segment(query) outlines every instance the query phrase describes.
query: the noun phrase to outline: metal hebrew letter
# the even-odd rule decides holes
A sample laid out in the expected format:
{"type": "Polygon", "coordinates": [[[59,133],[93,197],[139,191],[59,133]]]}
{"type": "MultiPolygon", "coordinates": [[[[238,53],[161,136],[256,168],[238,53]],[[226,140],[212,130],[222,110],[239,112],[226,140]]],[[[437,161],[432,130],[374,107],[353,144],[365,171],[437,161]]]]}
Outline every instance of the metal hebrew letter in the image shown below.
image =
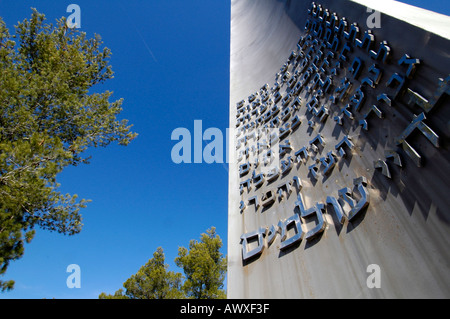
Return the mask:
{"type": "Polygon", "coordinates": [[[261,228],[257,230],[249,233],[244,234],[241,236],[242,248],[242,253],[243,259],[244,261],[248,259],[258,255],[262,253],[264,249],[264,243],[263,236],[266,235],[267,229],[265,228],[261,228]],[[249,251],[249,244],[251,240],[255,239],[256,237],[257,243],[257,247],[249,251]]]}
{"type": "Polygon", "coordinates": [[[355,92],[353,96],[352,96],[350,100],[350,104],[353,104],[353,108],[355,112],[359,110],[363,104],[365,100],[365,95],[362,89],[364,87],[360,86],[355,92]]]}
{"type": "Polygon", "coordinates": [[[322,23],[326,22],[329,18],[330,17],[330,13],[328,9],[324,9],[321,15],[320,13],[318,18],[321,23],[322,23]]]}
{"type": "Polygon", "coordinates": [[[288,181],[278,186],[277,189],[278,196],[280,200],[283,198],[284,198],[284,188],[286,193],[288,196],[292,191],[292,186],[290,181],[288,181]]]}
{"type": "Polygon", "coordinates": [[[285,140],[285,144],[280,144],[279,147],[279,151],[280,157],[284,155],[292,150],[291,144],[290,144],[289,140],[285,140]]]}
{"type": "Polygon", "coordinates": [[[364,35],[363,40],[355,39],[355,42],[356,46],[362,49],[365,47],[368,52],[371,48],[375,40],[375,36],[373,35],[371,30],[367,30],[364,35]]]}
{"type": "Polygon", "coordinates": [[[342,120],[343,120],[344,115],[348,117],[351,120],[355,119],[354,118],[352,112],[348,109],[352,106],[351,105],[350,103],[340,108],[339,115],[335,116],[334,119],[339,125],[341,125],[343,124],[342,120]]]}
{"type": "Polygon", "coordinates": [[[355,39],[359,34],[359,28],[356,22],[351,25],[350,30],[349,32],[344,31],[344,38],[350,40],[350,43],[352,43],[356,40],[355,39]]]}
{"type": "Polygon", "coordinates": [[[244,187],[247,187],[247,191],[248,193],[251,189],[251,183],[250,185],[251,179],[247,179],[247,180],[240,183],[240,191],[241,195],[243,193],[244,187]]]}
{"type": "Polygon", "coordinates": [[[236,149],[238,149],[242,146],[240,145],[245,145],[246,141],[246,137],[244,136],[242,137],[238,139],[237,138],[236,149]]]}
{"type": "MultiPolygon", "coordinates": [[[[320,74],[318,73],[316,73],[313,78],[310,84],[307,88],[307,92],[311,92],[316,89],[319,85],[320,78],[320,74]]],[[[308,105],[312,102],[310,100],[307,105],[309,110],[312,108],[308,105]]],[[[313,99],[316,99],[316,97],[313,97],[313,99]]],[[[312,65],[315,66],[315,64],[312,65]]],[[[314,61],[313,62],[314,64],[314,61]]],[[[318,101],[317,102],[318,104],[318,101]]]]}
{"type": "Polygon", "coordinates": [[[261,153],[270,148],[270,146],[266,139],[262,140],[262,141],[257,143],[258,152],[261,154],[261,153]]]}
{"type": "Polygon", "coordinates": [[[244,117],[241,117],[237,119],[236,123],[236,127],[239,127],[241,124],[242,123],[244,122],[244,117]]]}
{"type": "Polygon", "coordinates": [[[277,91],[274,96],[274,102],[277,103],[280,99],[281,101],[282,96],[279,91],[277,91]]]}
{"type": "Polygon", "coordinates": [[[259,207],[259,203],[257,195],[255,195],[251,197],[248,200],[248,205],[252,205],[251,204],[253,201],[255,205],[255,211],[257,211],[259,207]]]}
{"type": "Polygon", "coordinates": [[[372,105],[372,106],[369,111],[365,114],[363,119],[359,121],[359,125],[361,125],[362,126],[364,130],[368,130],[368,124],[367,119],[371,113],[375,113],[376,114],[378,118],[382,119],[383,118],[383,114],[382,111],[380,111],[376,105],[372,105]]]}
{"type": "Polygon", "coordinates": [[[318,96],[322,97],[324,94],[329,92],[332,85],[332,80],[331,76],[327,76],[323,82],[320,78],[319,85],[320,83],[320,88],[318,91],[318,96]]]}
{"type": "Polygon", "coordinates": [[[326,222],[325,222],[323,217],[322,210],[324,207],[324,205],[320,203],[315,203],[317,204],[313,206],[308,209],[305,209],[304,202],[301,192],[298,195],[298,201],[296,202],[296,206],[299,207],[301,217],[310,217],[314,214],[316,215],[317,219],[317,225],[312,229],[307,232],[305,237],[307,241],[324,230],[326,226],[326,222]]]}
{"type": "Polygon", "coordinates": [[[323,9],[322,5],[319,4],[315,13],[313,13],[313,17],[318,18],[319,18],[320,21],[320,15],[321,17],[324,10],[324,7],[323,9]]]}
{"type": "Polygon", "coordinates": [[[301,106],[302,101],[300,97],[296,97],[296,98],[292,104],[292,107],[296,110],[298,110],[301,106]]]}
{"type": "Polygon", "coordinates": [[[287,219],[283,222],[279,220],[278,226],[281,230],[281,241],[280,250],[281,250],[285,249],[302,240],[304,233],[301,226],[301,221],[298,215],[299,214],[294,214],[294,215],[287,219]],[[293,225],[296,233],[292,236],[289,238],[287,238],[288,228],[292,225],[293,225]]]}
{"type": "MultiPolygon", "coordinates": [[[[328,73],[326,72],[327,68],[330,67],[330,59],[332,59],[334,58],[334,54],[332,51],[328,51],[322,63],[319,68],[319,73],[324,74],[328,73]]],[[[329,75],[327,78],[330,77],[329,75]]],[[[326,40],[327,42],[329,41],[327,40],[326,40]]],[[[329,28],[328,31],[330,30],[329,28]]],[[[330,34],[331,36],[331,33],[330,34]]],[[[331,81],[331,78],[330,79],[331,81]]]]}
{"type": "Polygon", "coordinates": [[[326,200],[326,203],[332,205],[339,221],[342,225],[345,221],[345,219],[346,217],[343,210],[341,205],[335,197],[329,196],[328,196],[326,200]]]}
{"type": "Polygon", "coordinates": [[[266,234],[267,240],[267,245],[270,246],[273,242],[275,240],[276,236],[279,231],[279,227],[274,225],[271,225],[271,226],[268,230],[266,234]]]}
{"type": "Polygon", "coordinates": [[[289,118],[291,115],[291,109],[292,108],[288,107],[286,108],[282,111],[280,115],[283,122],[286,122],[289,118]]]}
{"type": "Polygon", "coordinates": [[[294,184],[299,192],[303,186],[301,181],[299,177],[298,176],[294,176],[293,179],[293,186],[294,184]]]}
{"type": "Polygon", "coordinates": [[[292,97],[291,93],[288,93],[282,100],[282,106],[287,106],[291,101],[293,97],[292,97]]]}
{"type": "Polygon", "coordinates": [[[324,33],[324,26],[319,22],[318,21],[316,27],[313,32],[313,33],[316,38],[321,39],[324,33]]]}
{"type": "Polygon", "coordinates": [[[257,106],[261,105],[261,101],[260,99],[256,99],[253,103],[252,101],[252,107],[250,108],[255,109],[256,109],[257,106]]]}
{"type": "Polygon", "coordinates": [[[341,157],[345,157],[346,155],[346,154],[342,146],[345,144],[350,150],[353,149],[354,145],[351,141],[351,139],[347,134],[337,145],[336,143],[335,149],[339,151],[338,152],[341,157]]]}
{"type": "Polygon", "coordinates": [[[362,177],[354,179],[354,185],[357,186],[358,191],[361,197],[357,202],[353,197],[353,191],[347,187],[342,189],[338,191],[339,197],[350,205],[351,209],[347,214],[349,220],[351,220],[364,208],[369,205],[370,195],[366,188],[367,184],[367,181],[365,177],[362,177]]]}
{"type": "Polygon", "coordinates": [[[394,73],[388,81],[386,85],[388,87],[392,87],[396,85],[397,85],[394,96],[393,98],[396,99],[401,93],[404,87],[405,83],[405,78],[397,73],[394,73]],[[398,84],[393,84],[396,83],[398,84]]]}
{"type": "Polygon", "coordinates": [[[421,160],[421,156],[410,146],[406,140],[411,133],[416,129],[422,132],[429,141],[437,148],[439,148],[439,136],[430,128],[422,121],[426,119],[425,113],[421,113],[419,116],[414,115],[414,119],[401,135],[395,140],[396,144],[398,145],[402,144],[403,149],[410,158],[415,162],[418,167],[421,167],[422,163],[421,160]]]}
{"type": "MultiPolygon", "coordinates": [[[[316,44],[318,43],[317,39],[314,39],[311,43],[307,49],[306,53],[305,53],[308,58],[308,59],[312,60],[315,52],[316,52],[316,44]]],[[[310,70],[310,72],[313,72],[313,68],[311,67],[307,70],[310,70]]]]}
{"type": "Polygon", "coordinates": [[[382,76],[382,70],[378,68],[376,64],[374,64],[369,68],[368,72],[369,70],[370,75],[366,77],[361,81],[361,85],[366,84],[367,84],[373,88],[375,88],[377,84],[379,84],[380,81],[382,76]]]}
{"type": "Polygon", "coordinates": [[[337,21],[338,23],[339,19],[336,13],[334,11],[330,16],[330,17],[329,21],[326,21],[326,25],[327,27],[332,29],[333,32],[334,30],[334,26],[335,28],[337,21]]]}
{"type": "Polygon", "coordinates": [[[305,29],[306,33],[309,33],[310,29],[311,29],[312,25],[311,19],[307,19],[305,24],[304,31],[305,29]]]}
{"type": "Polygon", "coordinates": [[[392,101],[386,93],[382,93],[377,96],[377,101],[384,101],[387,105],[392,106],[392,101]]]}
{"type": "Polygon", "coordinates": [[[346,54],[348,53],[346,52],[351,52],[352,50],[351,44],[348,42],[347,42],[342,49],[341,53],[338,60],[347,61],[348,58],[346,54]]]}
{"type": "Polygon", "coordinates": [[[262,103],[260,106],[260,111],[259,109],[260,114],[262,114],[266,111],[269,106],[271,107],[273,104],[273,102],[270,98],[266,103],[262,103]]]}
{"type": "Polygon", "coordinates": [[[239,208],[241,213],[245,210],[246,206],[244,202],[245,201],[240,201],[240,205],[239,208]]]}
{"type": "Polygon", "coordinates": [[[342,33],[343,32],[347,29],[347,25],[348,25],[347,21],[345,17],[342,17],[338,25],[336,25],[334,30],[337,35],[342,33]]]}
{"type": "Polygon", "coordinates": [[[264,174],[262,173],[256,175],[255,171],[253,171],[253,183],[256,188],[258,188],[263,184],[265,180],[264,178],[264,174]]]}
{"type": "Polygon", "coordinates": [[[270,127],[273,128],[278,128],[279,124],[280,124],[280,120],[279,120],[278,116],[274,117],[270,122],[270,127]]]}
{"type": "Polygon", "coordinates": [[[297,114],[292,120],[291,123],[291,130],[294,131],[299,125],[300,127],[301,121],[298,116],[297,114]]]}
{"type": "Polygon", "coordinates": [[[376,52],[372,50],[370,50],[370,55],[372,59],[379,60],[381,59],[384,62],[382,63],[386,63],[390,55],[390,51],[391,51],[390,47],[388,45],[387,41],[384,41],[380,43],[380,46],[378,52],[376,52]]]}
{"type": "Polygon", "coordinates": [[[341,80],[341,86],[337,87],[334,92],[334,96],[333,94],[330,98],[333,102],[335,104],[344,100],[352,86],[351,82],[345,77],[341,80]]]}
{"type": "MultiPolygon", "coordinates": [[[[289,123],[287,123],[283,126],[279,128],[279,138],[280,140],[283,139],[289,135],[291,131],[289,127],[290,126],[289,123]]],[[[281,152],[281,149],[280,150],[281,152]]]]}
{"type": "Polygon", "coordinates": [[[417,64],[420,64],[420,59],[416,59],[412,58],[407,54],[405,54],[398,62],[399,66],[400,65],[406,64],[409,65],[408,69],[406,73],[408,79],[412,79],[415,73],[417,64]]]}
{"type": "Polygon", "coordinates": [[[391,178],[391,175],[388,167],[386,162],[382,160],[376,160],[378,161],[374,161],[374,168],[381,168],[382,170],[382,174],[389,178],[391,178]]]}
{"type": "Polygon", "coordinates": [[[340,42],[340,41],[337,35],[335,35],[331,44],[329,42],[327,45],[328,48],[332,50],[332,52],[337,52],[339,48],[340,42]]]}
{"type": "Polygon", "coordinates": [[[328,116],[329,114],[329,110],[323,105],[319,108],[321,109],[318,109],[314,107],[312,111],[313,114],[318,117],[320,122],[324,122],[328,116]]]}
{"type": "Polygon", "coordinates": [[[247,163],[241,165],[240,166],[239,170],[240,174],[241,177],[245,175],[249,172],[251,164],[247,163]]]}
{"type": "Polygon", "coordinates": [[[293,160],[291,156],[289,156],[286,160],[282,160],[281,163],[281,174],[284,175],[293,168],[292,167],[293,160]]]}
{"type": "Polygon", "coordinates": [[[319,103],[318,99],[314,96],[307,104],[306,103],[307,109],[310,113],[314,107],[315,108],[319,103]]]}
{"type": "Polygon", "coordinates": [[[318,172],[319,170],[317,166],[317,163],[316,163],[312,164],[312,165],[308,167],[308,169],[313,177],[317,180],[319,177],[318,172]]]}
{"type": "Polygon", "coordinates": [[[275,167],[270,168],[267,174],[266,173],[266,177],[269,183],[270,182],[271,182],[278,178],[279,174],[280,174],[279,169],[276,165],[275,167]]]}
{"type": "Polygon", "coordinates": [[[316,152],[319,150],[317,146],[314,144],[317,142],[323,147],[325,144],[325,142],[321,134],[319,133],[314,139],[309,142],[310,145],[312,149],[316,152]]]}
{"type": "Polygon", "coordinates": [[[265,207],[272,205],[275,201],[275,197],[274,194],[272,190],[268,190],[270,191],[265,192],[262,197],[261,200],[261,204],[264,208],[265,207]]]}
{"type": "Polygon", "coordinates": [[[385,153],[385,157],[386,159],[393,158],[394,163],[398,166],[401,167],[402,167],[402,164],[400,156],[398,153],[392,150],[386,150],[385,153]]]}
{"type": "Polygon", "coordinates": [[[271,150],[269,150],[263,154],[262,155],[262,162],[263,164],[266,168],[272,164],[278,157],[275,156],[273,151],[271,150]]]}
{"type": "MultiPolygon", "coordinates": [[[[334,121],[336,121],[338,125],[343,125],[344,109],[340,109],[339,114],[334,117],[334,121]]],[[[348,104],[345,108],[349,107],[349,106],[348,104]]]]}
{"type": "Polygon", "coordinates": [[[324,157],[320,158],[320,160],[324,166],[325,168],[323,172],[324,175],[329,175],[331,172],[336,163],[336,159],[334,154],[333,151],[331,151],[327,153],[327,157],[324,157]]]}
{"type": "Polygon", "coordinates": [[[352,74],[354,79],[358,79],[359,75],[360,76],[363,66],[364,68],[364,63],[360,58],[356,57],[355,58],[352,63],[350,69],[349,67],[349,72],[352,74]]]}

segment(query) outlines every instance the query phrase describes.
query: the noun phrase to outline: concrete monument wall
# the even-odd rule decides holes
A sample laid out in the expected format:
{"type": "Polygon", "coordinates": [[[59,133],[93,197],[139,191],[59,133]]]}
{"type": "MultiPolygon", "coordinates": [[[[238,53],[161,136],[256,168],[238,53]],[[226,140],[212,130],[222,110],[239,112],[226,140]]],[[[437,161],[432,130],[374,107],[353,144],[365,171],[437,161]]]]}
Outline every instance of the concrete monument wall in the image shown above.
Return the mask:
{"type": "Polygon", "coordinates": [[[450,17],[423,10],[392,1],[372,1],[376,11],[367,9],[368,1],[326,0],[314,3],[301,0],[231,0],[230,110],[230,141],[228,263],[228,298],[450,298],[450,190],[449,184],[450,162],[449,144],[450,128],[449,86],[450,74],[450,17]]]}

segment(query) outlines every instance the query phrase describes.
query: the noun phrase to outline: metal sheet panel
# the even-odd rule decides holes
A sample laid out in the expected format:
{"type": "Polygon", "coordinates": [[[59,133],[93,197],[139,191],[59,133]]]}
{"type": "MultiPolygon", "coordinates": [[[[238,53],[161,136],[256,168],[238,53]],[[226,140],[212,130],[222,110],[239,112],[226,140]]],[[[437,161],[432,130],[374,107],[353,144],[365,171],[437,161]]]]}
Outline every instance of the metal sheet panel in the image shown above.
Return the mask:
{"type": "MultiPolygon", "coordinates": [[[[292,0],[232,0],[231,18],[230,95],[230,128],[236,128],[230,136],[240,135],[230,141],[230,151],[229,194],[228,270],[228,298],[355,298],[384,297],[395,298],[450,297],[450,209],[448,180],[450,169],[448,145],[450,125],[448,87],[450,41],[444,37],[418,27],[416,9],[412,18],[397,19],[388,7],[380,8],[381,28],[370,29],[375,38],[372,55],[364,46],[358,48],[356,39],[363,41],[370,12],[362,4],[345,0],[322,1],[312,8],[310,1],[292,0]],[[295,115],[302,123],[285,135],[278,145],[285,145],[288,139],[291,148],[277,158],[278,169],[287,171],[268,182],[269,173],[266,169],[262,186],[257,187],[257,174],[264,172],[252,162],[248,173],[240,175],[240,165],[250,161],[245,157],[259,141],[255,137],[242,138],[272,122],[274,117],[265,117],[270,110],[251,103],[253,98],[263,100],[264,84],[269,84],[270,99],[276,100],[276,92],[270,90],[278,81],[282,98],[292,91],[287,82],[296,70],[300,80],[310,68],[310,79],[284,107],[282,99],[272,105],[278,105],[278,120],[272,123],[275,129],[295,124],[295,115]],[[347,20],[347,34],[337,34],[340,45],[333,55],[329,54],[333,49],[322,45],[324,36],[319,19],[326,12],[347,20]],[[345,212],[342,225],[334,207],[332,197],[345,212]],[[383,61],[382,41],[387,41],[388,59],[383,61]],[[351,32],[352,23],[357,23],[360,32],[353,38],[351,32]],[[244,261],[243,249],[249,253],[256,252],[255,256],[244,261]],[[292,51],[304,55],[294,62],[292,51]],[[318,231],[316,235],[308,239],[308,231],[318,231]],[[327,90],[326,79],[328,75],[332,84],[327,90]],[[372,288],[375,281],[381,288],[372,288]],[[294,103],[299,96],[301,103],[294,103]]],[[[450,18],[439,15],[439,21],[450,18]]]]}

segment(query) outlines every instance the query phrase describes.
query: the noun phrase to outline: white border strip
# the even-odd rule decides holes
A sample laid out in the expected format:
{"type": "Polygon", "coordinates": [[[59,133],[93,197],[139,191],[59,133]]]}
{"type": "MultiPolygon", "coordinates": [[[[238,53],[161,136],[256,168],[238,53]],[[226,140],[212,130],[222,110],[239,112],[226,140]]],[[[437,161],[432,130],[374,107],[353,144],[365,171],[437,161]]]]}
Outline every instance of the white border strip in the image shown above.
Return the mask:
{"type": "Polygon", "coordinates": [[[393,0],[349,0],[365,6],[416,26],[433,33],[450,40],[450,16],[431,11],[393,0]]]}

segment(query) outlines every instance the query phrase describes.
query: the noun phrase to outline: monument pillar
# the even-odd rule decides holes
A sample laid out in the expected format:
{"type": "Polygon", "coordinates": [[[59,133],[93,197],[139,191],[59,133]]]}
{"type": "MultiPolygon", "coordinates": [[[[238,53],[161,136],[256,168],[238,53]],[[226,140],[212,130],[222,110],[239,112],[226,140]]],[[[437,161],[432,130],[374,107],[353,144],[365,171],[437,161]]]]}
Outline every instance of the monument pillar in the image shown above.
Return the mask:
{"type": "Polygon", "coordinates": [[[231,0],[229,217],[227,290],[230,298],[450,298],[450,198],[449,193],[450,159],[449,147],[450,125],[449,93],[450,89],[450,17],[393,1],[327,0],[316,2],[297,0],[231,0]]]}

